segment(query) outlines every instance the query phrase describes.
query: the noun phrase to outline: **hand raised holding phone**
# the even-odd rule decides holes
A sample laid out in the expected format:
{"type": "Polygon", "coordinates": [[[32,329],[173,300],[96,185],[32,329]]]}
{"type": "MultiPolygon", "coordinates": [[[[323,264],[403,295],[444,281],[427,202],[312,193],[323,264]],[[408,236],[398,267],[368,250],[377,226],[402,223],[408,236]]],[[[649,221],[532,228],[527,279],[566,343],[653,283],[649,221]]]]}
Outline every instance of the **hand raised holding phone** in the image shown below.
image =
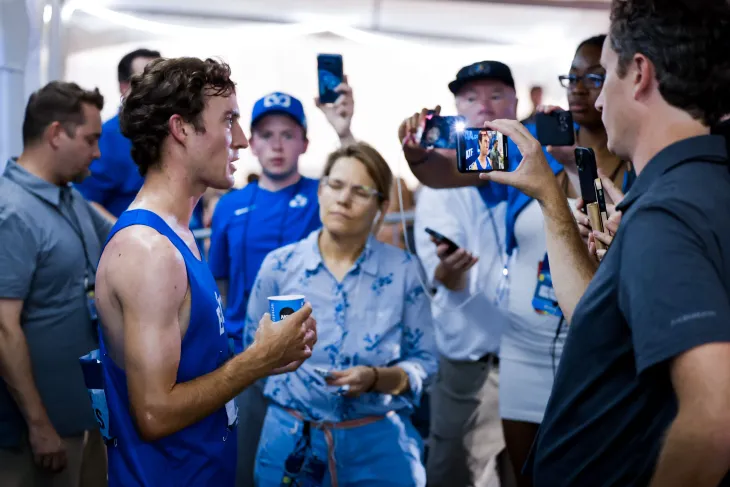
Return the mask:
{"type": "Polygon", "coordinates": [[[398,132],[399,140],[403,146],[404,155],[409,164],[417,163],[427,158],[428,150],[422,147],[420,143],[423,131],[425,127],[427,116],[431,113],[435,116],[440,116],[441,106],[437,106],[432,110],[423,107],[420,113],[415,113],[403,121],[399,127],[398,132]]]}
{"type": "Polygon", "coordinates": [[[354,113],[354,100],[353,91],[348,83],[347,76],[343,75],[342,82],[332,90],[339,96],[333,103],[328,103],[322,102],[319,96],[315,98],[315,104],[325,115],[330,125],[334,128],[340,139],[351,136],[351,123],[354,113]]]}

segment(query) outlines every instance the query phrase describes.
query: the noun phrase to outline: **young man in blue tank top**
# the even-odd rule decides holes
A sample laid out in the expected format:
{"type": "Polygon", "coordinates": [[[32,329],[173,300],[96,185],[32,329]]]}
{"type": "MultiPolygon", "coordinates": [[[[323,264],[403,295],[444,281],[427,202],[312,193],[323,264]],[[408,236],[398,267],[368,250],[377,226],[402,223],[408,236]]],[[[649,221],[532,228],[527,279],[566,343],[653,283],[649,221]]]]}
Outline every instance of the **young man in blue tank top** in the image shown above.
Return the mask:
{"type": "Polygon", "coordinates": [[[236,94],[228,66],[211,60],[180,58],[154,61],[133,81],[120,116],[123,134],[132,141],[132,155],[146,181],[130,208],[121,215],[110,235],[100,261],[96,287],[96,301],[102,325],[101,348],[108,431],[109,485],[114,486],[202,485],[232,486],[235,473],[237,412],[232,399],[245,388],[267,376],[296,369],[310,355],[317,338],[309,304],[275,326],[264,316],[255,343],[245,352],[232,358],[226,338],[221,298],[210,270],[201,257],[188,225],[193,211],[206,188],[227,189],[233,185],[233,163],[249,144],[240,126],[236,94]]]}

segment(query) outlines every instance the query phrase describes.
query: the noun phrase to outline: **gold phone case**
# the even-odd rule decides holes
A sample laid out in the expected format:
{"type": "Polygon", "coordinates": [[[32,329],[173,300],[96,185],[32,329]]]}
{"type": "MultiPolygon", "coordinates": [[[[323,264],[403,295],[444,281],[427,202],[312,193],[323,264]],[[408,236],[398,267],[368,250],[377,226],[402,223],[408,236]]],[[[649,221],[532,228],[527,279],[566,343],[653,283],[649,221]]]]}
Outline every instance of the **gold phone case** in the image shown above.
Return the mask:
{"type": "MultiPolygon", "coordinates": [[[[602,232],[604,231],[602,220],[598,203],[594,202],[586,205],[587,214],[589,218],[591,225],[592,229],[602,232]]],[[[602,242],[595,238],[596,249],[603,250],[607,248],[602,242]]]]}

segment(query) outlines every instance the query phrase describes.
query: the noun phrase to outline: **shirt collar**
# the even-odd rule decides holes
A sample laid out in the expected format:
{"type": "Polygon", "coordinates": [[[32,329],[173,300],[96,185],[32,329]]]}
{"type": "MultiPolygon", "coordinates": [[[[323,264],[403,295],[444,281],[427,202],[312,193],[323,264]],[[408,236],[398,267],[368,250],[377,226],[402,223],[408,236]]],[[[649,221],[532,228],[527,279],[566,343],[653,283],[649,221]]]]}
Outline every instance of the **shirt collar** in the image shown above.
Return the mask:
{"type": "Polygon", "coordinates": [[[702,135],[681,140],[666,147],[653,157],[641,172],[621,203],[617,206],[617,210],[624,211],[644,193],[648,191],[652,184],[663,175],[685,162],[692,161],[727,161],[726,141],[723,137],[712,135],[702,135]]]}
{"type": "MultiPolygon", "coordinates": [[[[305,248],[309,249],[304,259],[305,269],[313,272],[318,270],[319,266],[324,264],[318,244],[318,240],[322,229],[313,231],[304,241],[305,248]]],[[[374,248],[378,243],[374,236],[370,234],[363,251],[355,263],[355,267],[359,267],[366,273],[375,276],[378,270],[378,260],[375,254],[374,248]]]]}
{"type": "Polygon", "coordinates": [[[32,174],[17,163],[17,158],[11,158],[8,162],[3,176],[14,182],[39,198],[51,204],[56,207],[60,206],[62,188],[46,181],[32,174]]]}

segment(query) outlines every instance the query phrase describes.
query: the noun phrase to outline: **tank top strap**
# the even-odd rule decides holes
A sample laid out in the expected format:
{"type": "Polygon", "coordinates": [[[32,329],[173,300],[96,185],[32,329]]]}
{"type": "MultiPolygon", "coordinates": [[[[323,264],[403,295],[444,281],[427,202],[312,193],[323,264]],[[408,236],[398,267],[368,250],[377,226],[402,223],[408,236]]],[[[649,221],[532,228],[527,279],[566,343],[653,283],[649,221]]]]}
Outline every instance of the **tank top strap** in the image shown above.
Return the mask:
{"type": "Polygon", "coordinates": [[[128,210],[122,213],[107,237],[104,247],[108,244],[115,234],[125,228],[136,225],[141,225],[150,227],[167,237],[176,248],[182,253],[191,257],[196,261],[200,261],[192,252],[189,247],[185,242],[160,216],[153,212],[145,209],[135,209],[133,210],[128,210]]]}

